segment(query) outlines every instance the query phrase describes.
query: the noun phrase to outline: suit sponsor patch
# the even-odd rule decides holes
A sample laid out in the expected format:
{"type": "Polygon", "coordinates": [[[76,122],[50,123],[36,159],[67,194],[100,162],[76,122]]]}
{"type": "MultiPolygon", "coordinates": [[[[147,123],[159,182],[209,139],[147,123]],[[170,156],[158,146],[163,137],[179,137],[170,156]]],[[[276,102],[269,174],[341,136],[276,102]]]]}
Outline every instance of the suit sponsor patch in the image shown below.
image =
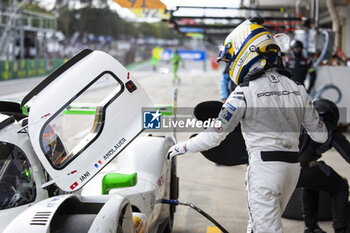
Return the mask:
{"type": "Polygon", "coordinates": [[[226,102],[227,107],[229,108],[234,112],[235,112],[237,108],[233,106],[233,105],[228,102],[226,102]]]}
{"type": "Polygon", "coordinates": [[[223,127],[217,127],[216,129],[215,127],[215,131],[218,133],[222,133],[223,131],[223,127]]]}
{"type": "Polygon", "coordinates": [[[233,116],[231,112],[230,114],[230,111],[227,109],[223,107],[220,114],[220,118],[221,118],[227,121],[230,121],[231,117],[233,116]]]}

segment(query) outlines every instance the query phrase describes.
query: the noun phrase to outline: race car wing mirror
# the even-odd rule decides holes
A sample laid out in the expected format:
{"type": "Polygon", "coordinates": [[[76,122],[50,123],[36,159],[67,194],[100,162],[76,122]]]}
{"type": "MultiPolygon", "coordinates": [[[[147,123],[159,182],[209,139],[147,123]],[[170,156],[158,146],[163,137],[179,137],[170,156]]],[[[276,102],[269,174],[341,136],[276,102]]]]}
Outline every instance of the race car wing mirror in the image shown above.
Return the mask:
{"type": "Polygon", "coordinates": [[[102,179],[102,194],[109,194],[109,191],[113,189],[119,188],[130,187],[135,186],[137,183],[137,173],[128,174],[114,173],[106,173],[102,179]]]}

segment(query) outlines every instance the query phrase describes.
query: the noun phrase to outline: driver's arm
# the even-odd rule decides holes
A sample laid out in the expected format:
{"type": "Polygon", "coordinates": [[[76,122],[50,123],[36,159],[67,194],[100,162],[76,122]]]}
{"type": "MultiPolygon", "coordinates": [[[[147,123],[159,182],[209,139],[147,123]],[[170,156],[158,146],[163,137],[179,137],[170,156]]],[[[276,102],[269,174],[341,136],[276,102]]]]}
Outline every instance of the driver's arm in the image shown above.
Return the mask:
{"type": "Polygon", "coordinates": [[[320,118],[318,113],[311,102],[305,89],[303,86],[298,86],[300,93],[300,94],[304,99],[304,118],[302,123],[307,132],[313,141],[320,143],[325,143],[328,137],[328,133],[325,124],[320,118]]]}
{"type": "Polygon", "coordinates": [[[226,102],[223,106],[216,121],[220,122],[221,127],[210,127],[196,136],[188,140],[184,145],[186,152],[194,152],[205,151],[214,147],[218,146],[226,137],[231,131],[233,131],[243,117],[245,113],[246,105],[244,93],[239,85],[231,94],[228,98],[226,102]]]}

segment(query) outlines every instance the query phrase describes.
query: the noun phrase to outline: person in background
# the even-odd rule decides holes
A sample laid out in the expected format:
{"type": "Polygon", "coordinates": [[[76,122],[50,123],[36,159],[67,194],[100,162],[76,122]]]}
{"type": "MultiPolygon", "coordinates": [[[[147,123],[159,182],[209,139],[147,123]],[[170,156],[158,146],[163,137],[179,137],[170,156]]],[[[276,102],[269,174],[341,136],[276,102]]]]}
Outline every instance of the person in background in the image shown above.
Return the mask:
{"type": "Polygon", "coordinates": [[[152,49],[152,56],[150,61],[151,63],[153,72],[156,72],[157,71],[157,67],[158,61],[159,61],[161,57],[161,53],[163,49],[160,47],[158,46],[152,49]]]}
{"type": "Polygon", "coordinates": [[[337,125],[339,118],[339,112],[337,106],[331,101],[324,99],[319,99],[313,103],[323,121],[326,125],[328,130],[328,138],[326,142],[322,144],[314,142],[303,128],[301,131],[300,141],[299,145],[300,149],[299,158],[302,169],[298,183],[298,187],[302,187],[303,213],[305,228],[304,233],[326,233],[318,225],[318,201],[319,191],[324,191],[329,193],[331,201],[333,228],[335,233],[346,233],[348,228],[347,224],[348,218],[348,203],[349,187],[347,181],[323,161],[319,161],[323,153],[334,147],[347,162],[350,163],[350,143],[341,132],[337,125]]]}
{"type": "Polygon", "coordinates": [[[182,58],[178,53],[178,50],[176,49],[175,48],[174,53],[172,58],[173,66],[173,73],[174,75],[173,79],[173,83],[177,82],[180,83],[180,77],[179,79],[177,72],[181,61],[183,64],[184,62],[182,58]]]}
{"type": "Polygon", "coordinates": [[[157,71],[157,66],[158,60],[154,57],[152,56],[151,60],[150,61],[152,67],[152,71],[155,72],[157,71]]]}
{"type": "Polygon", "coordinates": [[[229,67],[230,66],[226,65],[225,69],[220,79],[219,86],[220,95],[220,99],[224,104],[226,101],[226,100],[231,93],[236,87],[235,83],[231,80],[229,73],[229,67]]]}
{"type": "Polygon", "coordinates": [[[289,56],[287,56],[285,60],[285,64],[286,68],[290,70],[293,74],[293,75],[292,79],[304,85],[304,82],[307,77],[308,73],[310,76],[310,82],[307,91],[309,94],[314,85],[316,77],[316,73],[311,60],[310,60],[306,57],[304,57],[303,52],[303,44],[301,41],[297,40],[293,40],[290,44],[290,52],[289,56]]]}

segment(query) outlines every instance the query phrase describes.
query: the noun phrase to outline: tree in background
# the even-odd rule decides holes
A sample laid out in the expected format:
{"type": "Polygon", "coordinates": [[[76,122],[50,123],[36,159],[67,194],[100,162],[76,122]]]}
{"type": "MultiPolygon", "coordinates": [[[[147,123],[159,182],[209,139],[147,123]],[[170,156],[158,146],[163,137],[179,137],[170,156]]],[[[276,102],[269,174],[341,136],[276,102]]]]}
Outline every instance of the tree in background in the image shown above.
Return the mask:
{"type": "Polygon", "coordinates": [[[61,0],[56,0],[55,5],[53,10],[57,12],[59,16],[58,19],[58,30],[62,31],[68,38],[77,32],[81,35],[88,33],[96,35],[111,36],[115,38],[134,37],[149,37],[170,39],[182,37],[172,29],[168,28],[167,24],[162,22],[158,23],[149,23],[143,22],[139,23],[127,21],[119,17],[117,13],[111,10],[108,5],[106,0],[77,0],[73,1],[61,0]]]}
{"type": "Polygon", "coordinates": [[[88,8],[97,7],[107,7],[108,5],[108,0],[55,0],[54,9],[58,10],[62,9],[67,8],[73,9],[79,7],[90,7],[88,8]]]}

